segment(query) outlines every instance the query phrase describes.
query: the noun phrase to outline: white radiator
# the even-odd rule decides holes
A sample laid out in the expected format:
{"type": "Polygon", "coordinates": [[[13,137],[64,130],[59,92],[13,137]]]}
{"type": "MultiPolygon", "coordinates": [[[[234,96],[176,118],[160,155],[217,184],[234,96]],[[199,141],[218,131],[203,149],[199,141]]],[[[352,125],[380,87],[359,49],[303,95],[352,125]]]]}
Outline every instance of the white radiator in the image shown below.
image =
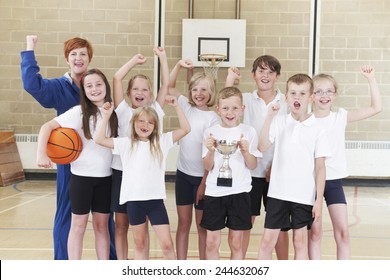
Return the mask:
{"type": "MultiPolygon", "coordinates": [[[[349,173],[350,177],[357,178],[390,178],[390,141],[346,141],[346,150],[349,173]]],[[[37,135],[21,134],[17,134],[16,137],[17,144],[23,167],[25,170],[38,169],[36,163],[37,135]]],[[[170,152],[167,163],[167,171],[172,172],[176,171],[176,161],[178,153],[178,146],[175,146],[170,152]]]]}
{"type": "Polygon", "coordinates": [[[346,153],[349,173],[350,177],[354,177],[385,178],[390,178],[390,141],[346,141],[346,153]]]}

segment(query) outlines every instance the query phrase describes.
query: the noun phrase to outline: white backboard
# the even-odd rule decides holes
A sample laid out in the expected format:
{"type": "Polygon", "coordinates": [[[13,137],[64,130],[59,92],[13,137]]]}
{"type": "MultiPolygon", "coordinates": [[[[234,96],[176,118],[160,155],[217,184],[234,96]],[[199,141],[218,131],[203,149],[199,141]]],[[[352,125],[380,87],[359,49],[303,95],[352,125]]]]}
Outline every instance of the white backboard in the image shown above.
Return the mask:
{"type": "Polygon", "coordinates": [[[246,20],[236,19],[183,19],[182,34],[182,59],[191,59],[196,67],[204,66],[203,62],[199,60],[199,55],[207,53],[212,54],[222,54],[226,56],[225,60],[219,64],[219,67],[228,67],[232,66],[241,67],[245,67],[246,33],[246,20]]]}

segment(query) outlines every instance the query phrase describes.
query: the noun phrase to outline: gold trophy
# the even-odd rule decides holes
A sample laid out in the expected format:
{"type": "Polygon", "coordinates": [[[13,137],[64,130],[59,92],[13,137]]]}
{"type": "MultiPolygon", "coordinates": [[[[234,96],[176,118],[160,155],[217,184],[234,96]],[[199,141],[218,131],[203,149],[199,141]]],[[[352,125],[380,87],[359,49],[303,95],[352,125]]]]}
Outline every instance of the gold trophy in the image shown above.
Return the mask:
{"type": "Polygon", "coordinates": [[[231,154],[235,153],[238,147],[238,141],[230,140],[220,140],[218,141],[217,142],[216,149],[222,156],[223,154],[223,163],[220,169],[219,168],[219,172],[217,180],[217,186],[226,187],[232,187],[232,170],[229,165],[229,159],[231,154]]]}

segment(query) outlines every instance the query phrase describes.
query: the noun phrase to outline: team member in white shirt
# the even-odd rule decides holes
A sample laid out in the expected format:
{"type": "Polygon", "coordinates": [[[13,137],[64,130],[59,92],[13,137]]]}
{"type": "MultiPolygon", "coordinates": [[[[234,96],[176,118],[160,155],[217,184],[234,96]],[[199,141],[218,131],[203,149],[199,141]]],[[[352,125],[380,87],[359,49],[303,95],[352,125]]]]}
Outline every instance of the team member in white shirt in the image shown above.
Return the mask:
{"type": "Polygon", "coordinates": [[[203,72],[195,73],[191,78],[188,85],[188,98],[180,94],[176,87],[176,82],[177,76],[181,68],[193,69],[191,60],[180,60],[171,71],[170,78],[170,86],[169,93],[178,97],[178,102],[185,114],[191,126],[191,132],[179,141],[180,150],[177,162],[177,167],[175,187],[176,204],[178,216],[178,222],[176,234],[176,250],[178,259],[187,259],[189,239],[189,234],[192,223],[193,208],[195,208],[195,218],[198,235],[198,243],[199,259],[205,259],[206,237],[206,230],[199,225],[203,214],[203,200],[205,189],[205,181],[208,173],[204,168],[202,156],[203,136],[204,130],[221,122],[218,116],[211,108],[215,103],[215,85],[214,80],[203,72]]]}
{"type": "Polygon", "coordinates": [[[135,110],[131,122],[131,133],[130,137],[115,138],[108,138],[105,134],[106,126],[109,118],[113,110],[112,104],[106,103],[104,107],[104,114],[102,124],[98,129],[98,134],[96,138],[96,142],[106,147],[113,149],[113,153],[120,155],[123,166],[123,173],[119,204],[126,204],[129,222],[132,227],[134,246],[134,259],[148,259],[148,254],[145,250],[145,246],[146,240],[145,231],[147,227],[147,217],[150,221],[159,241],[162,252],[165,259],[176,259],[172,238],[170,234],[169,218],[163,201],[166,197],[165,182],[166,159],[170,148],[179,140],[190,132],[190,126],[183,112],[177,104],[177,99],[172,96],[167,98],[176,111],[179,119],[180,128],[168,133],[160,134],[158,116],[154,109],[150,107],[140,107],[135,110]]]}
{"type": "Polygon", "coordinates": [[[314,116],[308,113],[308,107],[313,97],[313,84],[311,78],[304,74],[296,74],[287,80],[286,100],[291,113],[283,116],[276,116],[280,104],[273,105],[269,111],[260,135],[259,146],[260,151],[266,151],[275,142],[275,150],[268,194],[267,210],[265,219],[264,232],[259,251],[258,259],[272,259],[272,252],[275,246],[281,229],[293,228],[294,259],[308,259],[307,238],[307,229],[311,227],[314,217],[314,223],[320,220],[322,212],[322,204],[325,181],[325,158],[331,155],[330,149],[325,129],[319,123],[314,116]]]}
{"type": "MultiPolygon", "coordinates": [[[[102,71],[95,69],[91,69],[85,73],[81,81],[80,105],[76,106],[45,124],[41,128],[38,139],[38,165],[47,168],[53,166],[46,153],[46,148],[51,131],[61,126],[75,129],[81,137],[83,145],[83,150],[77,159],[71,163],[70,197],[72,214],[71,227],[68,239],[68,249],[69,259],[81,259],[82,255],[83,241],[90,211],[92,211],[93,225],[95,236],[95,247],[98,259],[109,259],[109,242],[108,221],[110,213],[110,204],[112,177],[111,163],[112,155],[111,150],[100,146],[93,141],[96,127],[101,121],[101,108],[104,102],[111,102],[110,86],[102,71]]],[[[109,129],[111,136],[116,136],[118,122],[115,114],[111,116],[109,129]]]]}
{"type": "MultiPolygon", "coordinates": [[[[319,74],[313,77],[314,89],[314,114],[320,123],[329,130],[330,139],[329,140],[333,156],[325,160],[326,168],[326,181],[324,195],[333,227],[334,236],[337,247],[337,259],[350,259],[350,246],[348,224],[347,204],[342,185],[342,179],[348,176],[345,148],[345,130],[348,123],[365,119],[378,114],[382,109],[380,93],[375,76],[375,72],[372,66],[363,66],[360,71],[368,81],[370,87],[371,97],[371,105],[351,111],[347,111],[341,108],[336,111],[331,110],[334,105],[338,92],[338,87],[336,81],[332,76],[325,74],[319,74]]],[[[314,224],[309,233],[309,255],[310,259],[320,259],[321,255],[322,221],[314,224]]]]}
{"type": "MultiPolygon", "coordinates": [[[[277,58],[270,55],[262,55],[254,60],[252,70],[252,77],[256,84],[257,89],[252,92],[243,93],[243,101],[245,108],[243,119],[243,123],[254,127],[259,135],[268,111],[268,108],[276,103],[280,104],[279,115],[287,114],[287,107],[284,96],[276,87],[276,83],[280,77],[281,65],[277,58]]],[[[254,224],[256,216],[260,216],[261,205],[262,201],[266,212],[267,196],[269,185],[269,176],[271,169],[274,148],[272,146],[264,153],[262,158],[258,158],[258,163],[256,169],[251,170],[252,180],[252,189],[250,193],[252,213],[252,224],[254,224]]],[[[284,260],[288,259],[289,236],[287,231],[281,231],[275,249],[278,260],[284,260]]],[[[228,68],[228,74],[225,82],[225,86],[233,86],[236,80],[241,78],[239,69],[235,67],[228,68]]],[[[243,251],[245,257],[249,243],[251,230],[244,232],[243,241],[243,251]]]]}
{"type": "MultiPolygon", "coordinates": [[[[124,92],[122,83],[127,74],[137,65],[142,65],[147,61],[146,57],[141,54],[136,54],[115,73],[113,81],[113,96],[116,113],[118,117],[119,125],[118,133],[120,137],[129,137],[130,134],[129,125],[134,110],[139,107],[144,106],[152,106],[157,112],[161,125],[162,132],[162,119],[164,115],[163,107],[168,90],[169,78],[169,72],[166,54],[165,50],[160,47],[154,47],[154,53],[160,58],[162,82],[156,100],[154,101],[151,82],[148,76],[141,74],[134,75],[128,82],[126,93],[131,103],[131,107],[126,101],[124,97],[124,92]]],[[[112,163],[113,175],[113,180],[111,200],[111,211],[115,213],[115,245],[118,259],[123,260],[128,259],[128,242],[127,238],[129,225],[128,221],[127,212],[125,205],[120,205],[119,200],[122,177],[122,163],[119,155],[114,155],[112,163]]],[[[146,228],[145,234],[147,242],[145,248],[145,252],[149,252],[149,238],[148,229],[146,228]]]]}
{"type": "Polygon", "coordinates": [[[205,169],[209,171],[206,181],[206,188],[204,202],[204,210],[201,225],[207,230],[206,251],[206,259],[219,259],[219,248],[221,240],[221,230],[227,226],[229,230],[228,240],[231,251],[231,259],[244,259],[242,247],[242,242],[243,232],[252,228],[251,215],[250,198],[249,193],[251,189],[251,175],[250,171],[257,167],[257,158],[262,156],[257,149],[258,137],[254,128],[250,126],[240,123],[244,108],[242,101],[242,93],[235,87],[226,87],[219,92],[218,100],[216,109],[221,119],[221,124],[206,129],[204,134],[203,157],[205,169]],[[238,148],[236,152],[230,155],[229,165],[232,171],[232,182],[231,186],[225,186],[218,183],[219,170],[223,163],[223,156],[215,150],[216,145],[219,140],[238,141],[238,148]]]}

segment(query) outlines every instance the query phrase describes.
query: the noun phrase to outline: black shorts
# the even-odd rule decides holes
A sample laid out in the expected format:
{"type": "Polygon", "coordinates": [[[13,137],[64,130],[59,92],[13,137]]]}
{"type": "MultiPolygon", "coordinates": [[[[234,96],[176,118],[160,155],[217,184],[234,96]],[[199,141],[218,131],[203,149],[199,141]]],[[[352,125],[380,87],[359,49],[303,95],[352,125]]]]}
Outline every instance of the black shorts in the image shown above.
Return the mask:
{"type": "Polygon", "coordinates": [[[226,227],[233,230],[250,230],[252,227],[251,217],[250,200],[249,193],[241,193],[220,197],[205,196],[203,215],[202,220],[200,225],[204,228],[211,231],[221,230],[226,227]]]}
{"type": "Polygon", "coordinates": [[[338,179],[334,180],[326,180],[324,194],[324,196],[327,206],[334,204],[347,204],[344,192],[343,190],[342,179],[338,179]]]}
{"type": "Polygon", "coordinates": [[[194,205],[194,209],[203,210],[203,206],[204,200],[199,201],[199,205],[196,205],[196,194],[203,177],[197,177],[188,175],[184,173],[179,170],[177,170],[176,174],[175,189],[176,205],[194,205]]]}
{"type": "Polygon", "coordinates": [[[111,190],[112,180],[112,176],[104,177],[90,177],[78,176],[71,173],[69,195],[70,196],[71,208],[72,213],[80,215],[87,214],[91,211],[101,213],[110,213],[111,190]]]}
{"type": "Polygon", "coordinates": [[[121,187],[122,179],[122,171],[120,170],[112,169],[113,173],[112,176],[112,180],[111,201],[111,210],[112,212],[123,213],[127,213],[126,206],[125,204],[121,205],[119,203],[121,187]]]}
{"type": "Polygon", "coordinates": [[[270,229],[280,229],[286,231],[289,229],[300,229],[306,226],[310,230],[313,221],[312,212],[313,205],[309,205],[301,204],[293,202],[281,200],[270,197],[268,197],[268,201],[264,227],[270,229]]]}
{"type": "Polygon", "coordinates": [[[126,202],[129,224],[133,226],[142,224],[146,222],[146,218],[148,217],[152,225],[162,225],[169,224],[169,220],[167,212],[164,203],[163,199],[156,199],[158,200],[136,201],[130,201],[126,202]]]}
{"type": "Polygon", "coordinates": [[[267,200],[267,196],[269,185],[265,178],[252,177],[252,188],[249,194],[250,194],[251,202],[251,208],[252,216],[259,216],[261,212],[261,203],[263,200],[263,204],[266,212],[267,200]]]}

